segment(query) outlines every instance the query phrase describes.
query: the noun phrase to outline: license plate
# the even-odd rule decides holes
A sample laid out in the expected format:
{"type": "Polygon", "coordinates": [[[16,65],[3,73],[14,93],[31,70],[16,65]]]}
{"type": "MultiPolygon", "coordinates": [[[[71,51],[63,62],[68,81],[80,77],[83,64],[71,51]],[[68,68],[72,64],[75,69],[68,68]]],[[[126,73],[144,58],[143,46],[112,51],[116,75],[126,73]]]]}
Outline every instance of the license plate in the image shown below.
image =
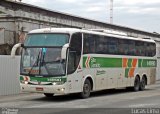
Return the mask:
{"type": "Polygon", "coordinates": [[[43,91],[43,88],[39,87],[36,87],[36,91],[43,91]]]}

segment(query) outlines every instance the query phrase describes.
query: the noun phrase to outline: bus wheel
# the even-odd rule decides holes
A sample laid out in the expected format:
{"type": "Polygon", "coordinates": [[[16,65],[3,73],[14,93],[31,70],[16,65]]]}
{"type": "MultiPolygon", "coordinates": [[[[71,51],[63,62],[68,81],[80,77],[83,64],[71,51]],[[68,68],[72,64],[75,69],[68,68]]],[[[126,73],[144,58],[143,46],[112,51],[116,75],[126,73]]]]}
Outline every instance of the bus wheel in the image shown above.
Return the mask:
{"type": "Polygon", "coordinates": [[[43,94],[47,97],[53,97],[55,95],[50,93],[49,93],[45,93],[43,94]]]}
{"type": "Polygon", "coordinates": [[[86,79],[83,86],[83,90],[80,94],[80,97],[83,98],[88,98],[90,96],[91,88],[91,82],[87,79],[86,79]]]}
{"type": "Polygon", "coordinates": [[[141,81],[140,84],[140,90],[143,91],[145,89],[146,81],[145,77],[143,76],[141,81]]]}
{"type": "Polygon", "coordinates": [[[138,92],[140,88],[140,80],[138,76],[136,76],[134,83],[134,85],[133,89],[136,93],[137,90],[138,92]]]}

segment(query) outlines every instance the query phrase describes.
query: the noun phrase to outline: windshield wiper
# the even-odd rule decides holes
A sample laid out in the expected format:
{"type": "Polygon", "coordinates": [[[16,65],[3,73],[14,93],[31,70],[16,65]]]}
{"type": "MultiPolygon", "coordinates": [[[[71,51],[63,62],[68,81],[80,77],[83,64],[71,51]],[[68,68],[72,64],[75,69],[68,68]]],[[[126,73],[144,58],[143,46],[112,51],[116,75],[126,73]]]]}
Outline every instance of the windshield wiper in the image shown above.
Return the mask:
{"type": "Polygon", "coordinates": [[[49,61],[45,62],[47,61],[44,61],[44,64],[48,64],[57,63],[64,63],[66,61],[64,59],[60,59],[60,60],[49,61]]]}
{"type": "Polygon", "coordinates": [[[41,49],[39,52],[36,60],[32,66],[29,72],[28,73],[29,76],[32,70],[35,66],[36,64],[38,67],[38,63],[40,58],[41,49]]]}

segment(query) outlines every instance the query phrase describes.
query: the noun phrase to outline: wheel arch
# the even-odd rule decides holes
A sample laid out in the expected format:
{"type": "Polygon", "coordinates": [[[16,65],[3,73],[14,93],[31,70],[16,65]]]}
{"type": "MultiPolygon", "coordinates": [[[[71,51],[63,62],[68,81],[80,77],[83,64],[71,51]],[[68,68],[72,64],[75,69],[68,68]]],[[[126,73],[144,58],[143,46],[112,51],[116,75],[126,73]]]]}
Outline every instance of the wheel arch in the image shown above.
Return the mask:
{"type": "Polygon", "coordinates": [[[142,78],[144,77],[146,82],[145,83],[147,86],[148,80],[147,76],[148,75],[144,74],[143,73],[142,78]]]}
{"type": "Polygon", "coordinates": [[[141,79],[139,74],[136,74],[134,79],[135,81],[136,77],[138,77],[140,81],[141,79]]]}
{"type": "Polygon", "coordinates": [[[86,79],[87,80],[88,79],[90,81],[91,85],[91,90],[95,89],[94,88],[94,81],[91,75],[87,75],[83,80],[83,85],[86,79]]]}

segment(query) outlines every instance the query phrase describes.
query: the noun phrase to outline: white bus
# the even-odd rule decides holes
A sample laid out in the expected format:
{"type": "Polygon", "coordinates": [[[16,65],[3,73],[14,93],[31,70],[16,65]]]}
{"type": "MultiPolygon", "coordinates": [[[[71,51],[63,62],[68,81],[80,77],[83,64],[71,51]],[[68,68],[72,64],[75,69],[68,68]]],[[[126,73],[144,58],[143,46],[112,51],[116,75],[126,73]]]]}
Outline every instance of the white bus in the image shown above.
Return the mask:
{"type": "Polygon", "coordinates": [[[56,94],[63,94],[78,93],[82,98],[86,98],[90,96],[90,91],[96,91],[114,88],[120,88],[125,87],[133,89],[135,91],[144,90],[146,84],[155,84],[156,74],[156,68],[157,64],[156,55],[156,46],[154,41],[150,39],[146,39],[130,37],[125,34],[114,32],[109,33],[104,30],[87,30],[72,28],[48,28],[44,29],[39,29],[29,32],[25,40],[24,44],[16,44],[13,48],[11,54],[14,58],[17,47],[22,47],[21,61],[20,70],[20,80],[21,90],[27,92],[32,92],[43,93],[46,97],[50,97],[56,94]]]}

